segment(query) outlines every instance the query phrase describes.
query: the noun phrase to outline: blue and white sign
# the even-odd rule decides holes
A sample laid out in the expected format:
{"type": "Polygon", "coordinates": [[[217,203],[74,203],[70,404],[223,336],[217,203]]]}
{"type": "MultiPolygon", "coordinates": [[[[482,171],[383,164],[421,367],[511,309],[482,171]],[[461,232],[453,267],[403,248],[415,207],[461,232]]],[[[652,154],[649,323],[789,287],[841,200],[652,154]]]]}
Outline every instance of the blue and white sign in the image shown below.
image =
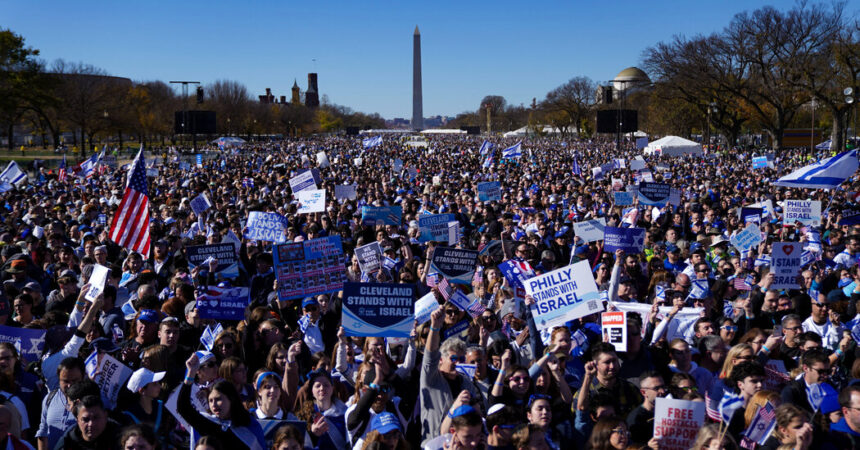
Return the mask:
{"type": "Polygon", "coordinates": [[[593,313],[602,312],[604,308],[588,261],[581,261],[576,263],[530,279],[526,281],[525,286],[526,294],[532,297],[534,302],[530,307],[535,323],[540,330],[550,330],[557,326],[562,326],[567,322],[593,313]]]}
{"type": "Polygon", "coordinates": [[[501,185],[499,181],[492,181],[490,182],[484,182],[478,183],[477,188],[479,201],[485,202],[488,201],[497,201],[501,200],[501,185]]]}
{"type": "Polygon", "coordinates": [[[420,232],[420,242],[437,241],[448,242],[448,223],[456,220],[455,214],[434,214],[432,215],[425,215],[419,216],[418,220],[420,232]]]}
{"type": "Polygon", "coordinates": [[[766,168],[768,163],[767,158],[766,156],[762,156],[758,157],[753,157],[752,160],[752,169],[754,170],[759,169],[766,168]]]}
{"type": "Polygon", "coordinates": [[[198,168],[202,168],[203,167],[203,163],[202,154],[196,154],[195,158],[196,160],[196,164],[198,168]]]}
{"type": "Polygon", "coordinates": [[[604,245],[605,251],[612,253],[619,249],[631,254],[637,254],[643,251],[644,245],[645,229],[632,227],[630,228],[621,228],[606,226],[604,236],[604,245]]]}
{"type": "Polygon", "coordinates": [[[749,223],[753,223],[760,224],[763,212],[763,208],[751,207],[742,207],[740,211],[740,218],[745,224],[749,223]]]}
{"type": "Polygon", "coordinates": [[[362,220],[362,224],[371,226],[378,225],[391,225],[400,226],[402,219],[402,206],[385,206],[381,207],[367,206],[363,206],[361,210],[362,220]]]}
{"type": "Polygon", "coordinates": [[[380,268],[382,259],[382,251],[379,242],[375,241],[355,249],[355,255],[358,260],[360,269],[363,274],[368,274],[380,268]]]}
{"type": "Polygon", "coordinates": [[[772,245],[771,266],[771,271],[774,275],[773,283],[771,285],[771,289],[793,289],[800,288],[797,279],[800,273],[800,269],[802,265],[802,244],[799,242],[779,242],[772,245]]]}
{"type": "Polygon", "coordinates": [[[432,313],[441,306],[435,296],[434,292],[430,292],[415,302],[414,312],[415,321],[420,325],[428,321],[432,313]]]}
{"type": "Polygon", "coordinates": [[[730,244],[742,252],[746,252],[750,249],[760,244],[762,240],[761,233],[759,226],[755,223],[750,223],[746,228],[733,236],[730,240],[730,244]]]}
{"type": "Polygon", "coordinates": [[[237,255],[235,246],[230,242],[226,243],[196,246],[190,246],[186,248],[186,255],[189,264],[192,268],[203,265],[208,271],[208,262],[210,258],[217,259],[218,265],[215,273],[216,279],[230,278],[231,279],[238,277],[239,273],[239,268],[237,255]]]}
{"type": "Polygon", "coordinates": [[[616,206],[628,206],[633,204],[634,201],[633,194],[634,193],[628,192],[617,191],[613,193],[614,197],[614,202],[616,206]]]}
{"type": "Polygon", "coordinates": [[[671,192],[671,188],[669,184],[665,183],[658,183],[643,181],[639,183],[638,196],[640,204],[654,206],[663,207],[668,203],[671,192]]]}
{"type": "Polygon", "coordinates": [[[39,361],[44,347],[44,340],[46,331],[43,329],[34,329],[20,328],[0,325],[0,342],[9,342],[14,344],[18,348],[21,355],[27,362],[32,362],[39,361]]]}
{"type": "Polygon", "coordinates": [[[317,185],[314,179],[312,171],[307,170],[290,179],[289,182],[293,194],[307,190],[313,190],[317,189],[317,185]]]}
{"type": "Polygon", "coordinates": [[[346,282],[343,288],[343,295],[342,322],[346,335],[351,336],[396,337],[409,338],[415,318],[415,286],[406,284],[366,283],[346,282]]]}
{"type": "Polygon", "coordinates": [[[213,206],[205,194],[203,193],[191,200],[190,205],[194,213],[199,216],[213,206]]]}
{"type": "Polygon", "coordinates": [[[784,212],[783,223],[787,226],[794,225],[797,221],[806,226],[818,227],[821,223],[821,201],[799,200],[785,200],[784,207],[784,212]]]}
{"type": "Polygon", "coordinates": [[[586,243],[595,241],[604,240],[605,218],[601,218],[580,222],[573,224],[574,234],[582,239],[586,243]]]}
{"type": "Polygon", "coordinates": [[[435,247],[431,263],[430,272],[438,273],[453,283],[470,285],[475,270],[479,252],[477,251],[447,247],[435,247]]]}
{"type": "Polygon", "coordinates": [[[325,212],[326,194],[326,189],[314,189],[312,190],[305,190],[294,193],[294,196],[298,202],[297,214],[305,214],[321,212],[325,212]]]}
{"type": "Polygon", "coordinates": [[[285,232],[288,226],[288,222],[286,218],[276,213],[268,213],[256,211],[251,211],[249,215],[244,236],[247,239],[267,241],[278,243],[282,243],[286,242],[286,237],[285,232]]]}
{"type": "Polygon", "coordinates": [[[340,236],[334,235],[325,237],[280,245],[276,247],[273,253],[278,284],[278,295],[280,300],[285,300],[310,296],[341,290],[346,279],[346,261],[340,236]]]}
{"type": "Polygon", "coordinates": [[[396,158],[393,162],[393,163],[392,167],[394,172],[397,173],[401,172],[403,168],[403,163],[402,159],[398,158],[396,158]]]}
{"type": "Polygon", "coordinates": [[[250,290],[246,287],[242,287],[220,288],[211,286],[206,288],[206,292],[197,297],[197,308],[201,318],[207,319],[230,320],[240,321],[245,319],[245,310],[249,303],[250,290]]]}

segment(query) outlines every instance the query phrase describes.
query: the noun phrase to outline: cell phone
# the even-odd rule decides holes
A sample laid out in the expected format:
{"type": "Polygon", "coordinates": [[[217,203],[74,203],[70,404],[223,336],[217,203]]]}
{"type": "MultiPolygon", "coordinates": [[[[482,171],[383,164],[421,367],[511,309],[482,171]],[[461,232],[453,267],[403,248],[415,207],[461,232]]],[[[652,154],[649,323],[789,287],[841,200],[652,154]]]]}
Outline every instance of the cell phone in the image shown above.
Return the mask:
{"type": "Polygon", "coordinates": [[[776,325],[774,326],[773,335],[778,337],[783,336],[783,329],[782,325],[776,325]]]}

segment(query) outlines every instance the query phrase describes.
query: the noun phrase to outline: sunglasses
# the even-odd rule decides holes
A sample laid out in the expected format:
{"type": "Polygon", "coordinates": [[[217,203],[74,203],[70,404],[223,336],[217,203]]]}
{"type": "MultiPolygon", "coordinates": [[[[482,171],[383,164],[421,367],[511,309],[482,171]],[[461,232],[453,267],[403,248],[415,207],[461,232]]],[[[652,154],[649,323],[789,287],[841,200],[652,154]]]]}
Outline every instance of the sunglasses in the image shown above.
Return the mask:
{"type": "Polygon", "coordinates": [[[529,379],[531,378],[520,376],[516,376],[518,377],[512,377],[508,380],[518,383],[520,383],[531,380],[529,379]]]}
{"type": "Polygon", "coordinates": [[[457,315],[459,311],[455,309],[446,309],[445,312],[448,315],[457,315]]]}
{"type": "Polygon", "coordinates": [[[460,363],[465,363],[465,356],[454,355],[450,355],[449,358],[451,362],[460,363]]]}
{"type": "Polygon", "coordinates": [[[732,332],[736,332],[738,328],[737,326],[731,326],[725,325],[720,327],[721,329],[732,332]]]}

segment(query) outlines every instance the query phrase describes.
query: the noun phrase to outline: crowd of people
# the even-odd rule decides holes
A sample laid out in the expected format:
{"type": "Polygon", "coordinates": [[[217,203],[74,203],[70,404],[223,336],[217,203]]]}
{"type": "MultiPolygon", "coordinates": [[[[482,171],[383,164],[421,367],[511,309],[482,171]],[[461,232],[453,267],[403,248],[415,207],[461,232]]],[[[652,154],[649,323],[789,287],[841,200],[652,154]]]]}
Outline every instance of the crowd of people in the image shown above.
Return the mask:
{"type": "Polygon", "coordinates": [[[481,155],[482,137],[430,137],[427,147],[410,145],[397,135],[384,135],[382,143],[366,149],[358,137],[315,137],[249,144],[237,149],[204,149],[202,161],[174,149],[147,149],[148,181],[151,254],[134,253],[110,240],[110,223],[127,185],[127,167],[102,167],[87,178],[44,169],[0,196],[0,256],[3,284],[0,321],[0,447],[19,449],[358,449],[669,449],[663,437],[654,435],[655,407],[660,397],[705,402],[708,417],[695,438],[693,449],[762,449],[860,448],[860,364],[855,338],[860,336],[860,228],[849,220],[857,204],[855,176],[835,190],[789,189],[772,184],[781,175],[832,153],[789,148],[770,156],[768,167],[752,170],[753,150],[723,149],[686,157],[645,157],[647,173],[681,192],[679,202],[660,207],[615,205],[613,193],[643,179],[629,164],[642,150],[597,139],[525,138],[520,158],[503,158],[500,150],[516,141],[490,137],[495,149],[481,155]],[[286,243],[340,236],[348,281],[410,284],[420,297],[433,293],[439,305],[425,323],[416,323],[409,338],[355,337],[341,327],[342,291],[291,299],[279,299],[273,243],[244,238],[250,211],[278,213],[287,219],[286,243]],[[530,310],[535,303],[498,266],[512,260],[535,276],[587,260],[607,311],[626,310],[626,352],[603,340],[599,312],[542,330],[530,310]],[[471,285],[451,284],[485,306],[474,317],[450,301],[430,267],[434,249],[451,246],[481,251],[471,285]],[[602,218],[608,226],[645,228],[643,252],[606,251],[602,240],[587,241],[574,233],[574,223],[602,218]],[[774,242],[815,243],[793,289],[775,289],[769,258],[774,242]],[[212,287],[248,287],[249,297],[243,320],[202,319],[196,300],[212,287]],[[300,214],[288,180],[309,167],[318,169],[327,195],[324,213],[300,214]],[[189,262],[187,247],[224,242],[235,243],[238,276],[223,277],[216,258],[195,266],[189,262]],[[769,201],[773,208],[759,219],[763,243],[741,252],[729,240],[747,226],[740,208],[769,201]],[[417,221],[423,214],[454,213],[460,232],[456,242],[424,241],[417,221]],[[782,203],[789,199],[819,200],[824,208],[820,227],[784,222],[782,203]],[[401,225],[363,225],[362,206],[402,206],[401,225]],[[388,264],[364,274],[354,249],[378,241],[388,264]],[[748,438],[747,430],[765,405],[773,408],[773,432],[761,443],[748,438]],[[108,384],[117,377],[99,371],[108,356],[133,372],[119,387],[108,384]],[[16,329],[46,331],[38,355],[33,353],[16,329]],[[500,200],[479,201],[477,183],[500,181],[500,200]],[[107,282],[96,296],[89,281],[98,266],[108,267],[107,282]],[[355,199],[334,198],[335,185],[356,185],[355,199]],[[212,206],[198,216],[190,204],[204,193],[212,206]],[[697,314],[687,326],[667,326],[691,309],[697,314]],[[591,169],[619,159],[626,161],[597,177],[591,169]],[[651,314],[642,314],[623,307],[643,303],[651,314]],[[325,152],[329,164],[318,165],[318,152],[325,152]]]}

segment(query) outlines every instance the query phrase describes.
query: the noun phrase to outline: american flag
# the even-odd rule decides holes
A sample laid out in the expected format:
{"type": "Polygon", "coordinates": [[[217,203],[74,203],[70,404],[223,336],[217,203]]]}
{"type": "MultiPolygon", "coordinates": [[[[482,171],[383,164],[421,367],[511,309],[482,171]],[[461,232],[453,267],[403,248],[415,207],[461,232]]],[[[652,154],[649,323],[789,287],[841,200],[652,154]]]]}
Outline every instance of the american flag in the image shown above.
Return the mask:
{"type": "Polygon", "coordinates": [[[486,311],[486,307],[485,307],[478,298],[469,305],[467,309],[467,313],[472,317],[478,317],[486,311]]]}
{"type": "Polygon", "coordinates": [[[756,414],[751,422],[749,427],[744,433],[747,438],[762,445],[769,437],[776,424],[775,415],[775,409],[771,403],[767,402],[764,406],[759,408],[756,414]]]}
{"type": "Polygon", "coordinates": [[[447,302],[450,298],[451,294],[451,290],[448,281],[444,277],[439,277],[441,278],[437,283],[436,287],[439,292],[447,302]]]}
{"type": "Polygon", "coordinates": [[[245,187],[254,188],[255,186],[254,180],[255,179],[246,177],[246,178],[243,179],[242,183],[243,187],[245,187]]]}
{"type": "Polygon", "coordinates": [[[128,181],[123,198],[113,218],[110,230],[110,238],[119,245],[139,253],[147,257],[150,249],[150,216],[146,172],[144,161],[143,150],[141,149],[136,157],[128,174],[128,181]]]}
{"type": "Polygon", "coordinates": [[[66,180],[67,174],[66,156],[64,153],[63,159],[60,164],[58,171],[58,181],[63,182],[66,180]]]}

